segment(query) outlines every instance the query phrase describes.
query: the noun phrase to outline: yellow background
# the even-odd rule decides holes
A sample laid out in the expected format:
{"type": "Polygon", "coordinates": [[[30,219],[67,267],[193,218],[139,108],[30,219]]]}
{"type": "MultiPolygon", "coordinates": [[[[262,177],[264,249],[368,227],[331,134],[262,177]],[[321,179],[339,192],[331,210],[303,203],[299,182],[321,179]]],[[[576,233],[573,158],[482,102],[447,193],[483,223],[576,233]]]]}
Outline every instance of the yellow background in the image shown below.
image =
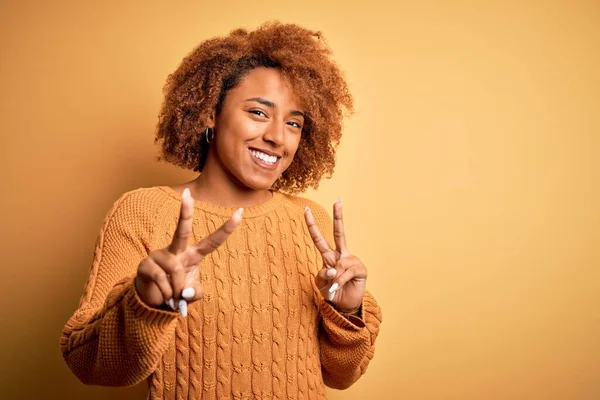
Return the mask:
{"type": "Polygon", "coordinates": [[[129,189],[186,180],[194,175],[155,161],[154,131],[165,78],[198,42],[238,27],[254,28],[270,18],[299,23],[323,31],[349,81],[356,100],[356,115],[348,121],[334,177],[308,196],[328,206],[339,196],[343,197],[349,248],[369,266],[369,287],[383,306],[384,320],[374,360],[366,375],[347,392],[330,392],[333,399],[600,399],[600,209],[598,156],[600,148],[600,10],[599,2],[436,1],[426,2],[372,0],[355,2],[223,1],[0,2],[0,113],[2,190],[1,203],[1,380],[3,398],[142,399],[144,388],[112,389],[82,386],[62,362],[58,343],[61,330],[81,295],[101,221],[114,200],[129,189]]]}

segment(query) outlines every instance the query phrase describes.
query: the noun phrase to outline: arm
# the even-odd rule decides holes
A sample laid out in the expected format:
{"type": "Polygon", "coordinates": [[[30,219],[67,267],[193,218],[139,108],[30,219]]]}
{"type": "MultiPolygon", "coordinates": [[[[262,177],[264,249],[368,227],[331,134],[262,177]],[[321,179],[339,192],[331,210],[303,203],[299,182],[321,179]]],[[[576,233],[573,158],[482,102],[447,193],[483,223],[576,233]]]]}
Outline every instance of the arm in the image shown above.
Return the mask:
{"type": "Polygon", "coordinates": [[[148,377],[155,369],[162,355],[169,345],[169,338],[174,332],[177,314],[148,307],[139,298],[133,283],[138,265],[148,254],[148,246],[152,232],[153,216],[148,214],[153,208],[139,192],[130,192],[117,201],[106,218],[98,238],[93,262],[85,289],[78,308],[64,327],[60,342],[62,354],[70,369],[83,383],[110,386],[122,386],[133,385],[148,377]]]}
{"type": "MultiPolygon", "coordinates": [[[[365,372],[370,361],[374,355],[375,342],[382,319],[381,309],[371,294],[364,290],[364,284],[358,283],[353,289],[359,296],[356,303],[360,304],[358,315],[351,315],[340,313],[334,301],[328,301],[321,295],[321,319],[319,327],[320,355],[324,382],[327,386],[337,389],[346,389],[359,379],[365,372]]],[[[310,205],[315,222],[328,245],[322,246],[320,250],[324,256],[325,263],[333,264],[327,257],[334,257],[330,245],[335,242],[337,250],[342,249],[342,253],[346,252],[344,235],[341,223],[341,208],[337,209],[339,221],[334,229],[330,218],[323,208],[314,203],[310,205]],[[332,236],[335,230],[338,236],[338,241],[332,236]]],[[[364,267],[361,262],[355,269],[361,272],[364,267]]],[[[319,232],[314,232],[314,238],[320,236],[319,232]]],[[[366,268],[363,275],[366,282],[366,268]]],[[[341,266],[338,258],[337,267],[341,266]]],[[[349,287],[350,282],[345,283],[349,287]]]]}
{"type": "Polygon", "coordinates": [[[319,328],[320,354],[324,382],[327,386],[337,389],[346,389],[359,379],[365,372],[374,354],[375,343],[381,321],[381,309],[371,294],[366,291],[361,308],[361,317],[352,316],[346,317],[339,313],[331,303],[323,300],[321,307],[322,319],[319,328]]]}

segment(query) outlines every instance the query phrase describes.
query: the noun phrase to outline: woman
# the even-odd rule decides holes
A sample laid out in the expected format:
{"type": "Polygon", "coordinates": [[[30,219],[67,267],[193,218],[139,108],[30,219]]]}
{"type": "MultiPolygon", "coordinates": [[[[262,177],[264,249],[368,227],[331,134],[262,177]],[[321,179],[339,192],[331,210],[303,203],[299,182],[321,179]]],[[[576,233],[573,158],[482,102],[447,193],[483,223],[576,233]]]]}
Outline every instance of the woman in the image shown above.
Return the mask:
{"type": "Polygon", "coordinates": [[[381,318],[380,307],[365,289],[367,269],[347,248],[343,229],[341,200],[335,203],[333,225],[324,209],[309,200],[291,195],[318,184],[322,177],[333,173],[335,148],[340,139],[343,110],[352,111],[352,100],[346,84],[320,35],[295,25],[272,23],[253,31],[235,30],[227,37],[208,40],[197,47],[168,79],[156,140],[161,146],[164,160],[202,172],[195,180],[178,186],[139,189],[122,195],[109,213],[100,232],[92,268],[79,308],[66,324],[60,343],[68,367],[85,383],[112,386],[132,385],[148,378],[150,398],[325,399],[325,386],[346,389],[363,374],[373,354],[381,318]]]}

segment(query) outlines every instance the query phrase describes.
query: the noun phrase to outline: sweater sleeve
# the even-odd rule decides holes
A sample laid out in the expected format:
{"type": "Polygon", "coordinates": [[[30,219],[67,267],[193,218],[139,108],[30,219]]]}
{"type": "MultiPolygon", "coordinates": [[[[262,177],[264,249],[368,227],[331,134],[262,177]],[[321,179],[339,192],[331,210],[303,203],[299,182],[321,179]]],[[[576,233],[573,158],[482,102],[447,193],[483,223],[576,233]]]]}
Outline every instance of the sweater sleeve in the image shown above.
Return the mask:
{"type": "MultiPolygon", "coordinates": [[[[358,380],[365,372],[374,354],[375,344],[382,318],[380,307],[372,295],[367,291],[363,298],[360,317],[352,316],[346,317],[341,314],[327,301],[321,297],[320,311],[321,319],[319,326],[319,336],[321,365],[324,382],[327,386],[336,389],[346,389],[358,380]]],[[[320,231],[331,247],[334,243],[332,221],[323,208],[313,203],[310,206],[320,231]]]]}
{"type": "Polygon", "coordinates": [[[65,325],[60,341],[61,351],[68,366],[83,383],[107,386],[127,386],[137,384],[153,373],[169,343],[169,338],[174,335],[177,313],[147,307],[139,298],[133,283],[138,264],[148,253],[153,220],[152,205],[140,189],[126,194],[117,201],[105,219],[97,241],[93,261],[83,295],[78,308],[65,325]]]}
{"type": "Polygon", "coordinates": [[[321,322],[319,328],[319,337],[323,378],[326,385],[335,389],[346,389],[358,380],[365,372],[374,355],[375,343],[381,321],[381,309],[370,293],[366,292],[362,304],[362,318],[352,316],[348,318],[343,316],[330,304],[323,300],[321,307],[321,322]]]}

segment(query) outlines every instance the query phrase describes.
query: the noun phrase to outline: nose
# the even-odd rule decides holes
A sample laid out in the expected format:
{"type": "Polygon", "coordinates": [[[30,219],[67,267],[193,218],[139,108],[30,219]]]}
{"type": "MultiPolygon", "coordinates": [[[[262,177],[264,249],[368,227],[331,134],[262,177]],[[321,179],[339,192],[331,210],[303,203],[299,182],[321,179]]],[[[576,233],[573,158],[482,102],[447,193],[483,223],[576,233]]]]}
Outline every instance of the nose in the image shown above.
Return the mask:
{"type": "Polygon", "coordinates": [[[272,120],[262,138],[267,142],[271,143],[273,146],[278,147],[282,146],[284,144],[285,134],[284,124],[283,121],[272,120]]]}

